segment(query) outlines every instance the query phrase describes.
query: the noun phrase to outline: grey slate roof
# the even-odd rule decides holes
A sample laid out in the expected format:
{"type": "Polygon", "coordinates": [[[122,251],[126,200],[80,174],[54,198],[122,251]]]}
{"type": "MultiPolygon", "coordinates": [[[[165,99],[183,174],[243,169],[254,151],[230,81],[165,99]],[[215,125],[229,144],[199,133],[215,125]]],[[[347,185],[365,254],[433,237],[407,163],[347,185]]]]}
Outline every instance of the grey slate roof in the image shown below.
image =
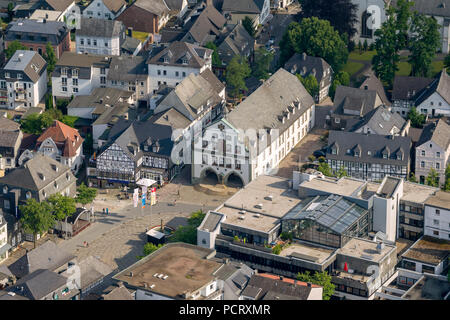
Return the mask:
{"type": "Polygon", "coordinates": [[[209,49],[189,43],[177,41],[172,43],[167,47],[162,50],[155,55],[151,57],[147,60],[147,64],[161,65],[174,66],[183,66],[196,68],[200,68],[205,65],[206,59],[211,58],[213,50],[209,49]],[[186,58],[188,63],[185,65],[182,64],[182,58],[186,58]],[[163,62],[165,57],[169,59],[167,63],[163,62]]]}
{"type": "Polygon", "coordinates": [[[391,105],[391,103],[388,99],[386,95],[386,93],[382,83],[381,82],[371,70],[369,75],[360,86],[359,89],[375,90],[378,94],[384,105],[389,106],[391,105]]]}
{"type": "Polygon", "coordinates": [[[381,189],[377,194],[385,198],[392,198],[392,196],[394,192],[397,187],[402,181],[402,179],[396,177],[389,176],[385,177],[382,184],[381,189]]]}
{"type": "Polygon", "coordinates": [[[361,89],[345,86],[340,85],[336,89],[333,108],[335,114],[346,114],[344,110],[350,110],[353,112],[357,113],[358,116],[363,116],[378,106],[376,102],[378,95],[376,91],[372,90],[367,90],[361,89]]]}
{"type": "Polygon", "coordinates": [[[324,71],[330,69],[332,73],[331,67],[323,58],[319,57],[309,56],[305,53],[300,54],[296,52],[285,64],[285,69],[294,74],[300,74],[304,77],[308,77],[310,73],[314,75],[315,70],[315,76],[319,85],[322,80],[324,80],[324,88],[331,83],[331,74],[324,77],[323,75],[324,71]]]}
{"type": "Polygon", "coordinates": [[[30,251],[8,267],[10,270],[17,278],[21,278],[39,269],[46,269],[53,270],[58,268],[67,263],[75,258],[75,256],[66,252],[51,241],[48,241],[43,244],[30,251]]]}
{"type": "Polygon", "coordinates": [[[295,75],[293,75],[281,67],[276,73],[275,73],[248,97],[233,110],[226,115],[226,120],[232,124],[236,129],[265,129],[278,128],[282,132],[295,121],[314,104],[313,98],[309,94],[295,75]],[[294,115],[284,123],[279,119],[287,110],[298,98],[301,104],[301,109],[296,111],[294,115]],[[247,120],[252,119],[252,121],[247,120]]]}
{"type": "Polygon", "coordinates": [[[410,157],[411,140],[410,137],[395,136],[392,140],[391,136],[378,135],[374,134],[369,135],[361,133],[346,132],[330,130],[329,133],[328,144],[326,158],[333,160],[355,161],[367,163],[374,163],[394,165],[408,165],[410,157]],[[383,158],[382,153],[387,147],[390,152],[390,156],[386,159],[383,158]],[[361,150],[360,157],[355,157],[354,152],[357,147],[361,150]],[[331,147],[337,146],[338,151],[335,155],[331,153],[331,147]],[[399,153],[403,152],[403,160],[397,160],[397,153],[399,153]],[[350,150],[350,154],[347,154],[347,150],[350,150]]]}
{"type": "Polygon", "coordinates": [[[14,147],[20,135],[20,131],[19,130],[15,131],[3,131],[1,127],[0,128],[0,147],[6,147],[10,148],[14,147]]]}
{"type": "Polygon", "coordinates": [[[111,12],[116,13],[125,5],[126,5],[126,1],[124,0],[103,0],[104,5],[108,8],[111,12]]]}
{"type": "Polygon", "coordinates": [[[223,217],[223,215],[221,214],[210,211],[207,215],[199,228],[201,230],[209,231],[210,232],[214,231],[217,227],[220,221],[223,217]]]}
{"type": "Polygon", "coordinates": [[[406,121],[401,115],[395,112],[391,112],[387,107],[381,106],[366,114],[359,122],[350,129],[350,131],[355,131],[362,127],[367,125],[373,133],[381,135],[390,135],[394,127],[398,129],[395,133],[400,132],[405,125],[406,121]]]}
{"type": "MultiPolygon", "coordinates": [[[[3,68],[1,72],[3,79],[4,77],[4,72],[9,71],[11,78],[16,78],[16,73],[13,71],[23,72],[32,82],[36,83],[39,79],[42,73],[46,70],[47,64],[46,62],[37,52],[28,50],[17,50],[7,63],[3,68]]],[[[23,80],[26,81],[26,79],[23,80]]]]}
{"type": "Polygon", "coordinates": [[[200,76],[206,80],[213,88],[218,94],[222,92],[225,88],[225,84],[219,80],[215,74],[208,68],[206,68],[202,73],[201,71],[200,76]]]}
{"type": "Polygon", "coordinates": [[[126,287],[122,286],[121,286],[114,288],[112,291],[105,295],[103,297],[104,300],[134,300],[131,294],[126,287]]]}
{"type": "Polygon", "coordinates": [[[419,146],[430,141],[432,141],[440,146],[443,150],[447,150],[450,144],[450,126],[442,119],[440,119],[436,122],[430,123],[423,128],[422,133],[418,142],[416,146],[419,146]]]}
{"type": "Polygon", "coordinates": [[[14,292],[15,294],[20,295],[32,300],[39,300],[43,298],[49,294],[65,285],[67,282],[67,278],[49,270],[45,269],[37,269],[23,278],[16,282],[16,284],[7,288],[6,291],[10,292],[14,292]]]}
{"type": "Polygon", "coordinates": [[[199,15],[187,33],[193,38],[193,40],[201,45],[204,45],[211,40],[210,36],[213,35],[217,37],[220,33],[222,29],[226,22],[225,17],[212,5],[207,5],[205,9],[199,15]]]}
{"type": "MultiPolygon", "coordinates": [[[[66,166],[55,160],[39,153],[35,153],[32,159],[28,160],[22,167],[16,168],[0,179],[0,184],[32,190],[39,191],[48,185],[53,183],[55,179],[65,174],[69,174],[71,181],[75,181],[75,178],[71,172],[70,167],[66,166]],[[52,166],[59,168],[57,173],[52,167],[52,166]],[[45,180],[42,180],[41,176],[45,176],[45,180]]],[[[59,189],[54,189],[55,192],[62,192],[62,187],[67,187],[59,184],[59,189]]]]}
{"type": "Polygon", "coordinates": [[[20,129],[20,124],[10,119],[1,117],[0,120],[0,129],[4,131],[15,131],[20,129]]]}
{"type": "Polygon", "coordinates": [[[218,43],[220,43],[217,47],[217,51],[222,62],[228,64],[235,55],[246,56],[250,55],[254,50],[255,39],[249,34],[241,24],[236,24],[232,29],[225,33],[225,38],[219,38],[218,43]]]}
{"type": "Polygon", "coordinates": [[[86,107],[98,108],[97,113],[101,114],[103,112],[108,108],[106,105],[113,106],[120,102],[120,99],[127,99],[132,96],[133,93],[129,91],[126,91],[114,88],[95,88],[90,95],[84,95],[76,96],[69,104],[67,108],[69,109],[74,108],[88,108],[86,107]]]}
{"type": "Polygon", "coordinates": [[[146,63],[146,59],[141,56],[113,56],[111,60],[109,71],[107,76],[107,80],[124,81],[132,82],[137,81],[142,81],[147,80],[148,76],[148,67],[146,63]]]}
{"type": "Polygon", "coordinates": [[[232,12],[256,13],[258,14],[261,13],[265,0],[223,0],[222,11],[225,12],[229,11],[232,12]]]}
{"type": "Polygon", "coordinates": [[[76,36],[98,37],[109,38],[117,37],[121,37],[125,29],[124,24],[120,21],[104,19],[88,18],[80,18],[80,28],[76,30],[76,36]]]}
{"type": "Polygon", "coordinates": [[[58,11],[65,11],[71,4],[75,2],[75,0],[44,0],[53,10],[58,11]]]}
{"type": "Polygon", "coordinates": [[[6,30],[5,39],[9,41],[16,40],[15,35],[20,34],[35,35],[35,39],[34,40],[28,39],[22,39],[31,42],[42,42],[46,43],[46,42],[50,41],[54,44],[58,44],[62,41],[69,31],[65,23],[57,21],[48,21],[44,23],[37,20],[22,19],[18,19],[18,20],[11,22],[8,26],[6,30]],[[41,41],[41,36],[49,36],[50,38],[44,41],[41,41]]]}
{"type": "Polygon", "coordinates": [[[445,17],[449,18],[450,16],[450,5],[447,0],[414,0],[414,4],[412,8],[412,10],[416,10],[421,14],[422,14],[441,17],[445,17]]]}
{"type": "Polygon", "coordinates": [[[81,276],[81,288],[82,290],[100,280],[113,272],[113,269],[108,265],[102,261],[97,258],[92,256],[88,256],[88,257],[77,263],[80,268],[81,276]]]}
{"type": "Polygon", "coordinates": [[[419,97],[426,88],[432,84],[435,79],[431,78],[418,77],[400,76],[395,76],[393,84],[392,96],[392,100],[409,100],[413,101],[419,97]]]}
{"type": "Polygon", "coordinates": [[[169,9],[163,0],[137,0],[133,5],[155,14],[159,16],[161,16],[169,13],[169,9]]]}
{"type": "Polygon", "coordinates": [[[450,77],[447,73],[445,69],[443,70],[442,70],[437,78],[418,98],[416,101],[416,105],[420,104],[435,92],[437,92],[449,105],[450,103],[450,77]]]}

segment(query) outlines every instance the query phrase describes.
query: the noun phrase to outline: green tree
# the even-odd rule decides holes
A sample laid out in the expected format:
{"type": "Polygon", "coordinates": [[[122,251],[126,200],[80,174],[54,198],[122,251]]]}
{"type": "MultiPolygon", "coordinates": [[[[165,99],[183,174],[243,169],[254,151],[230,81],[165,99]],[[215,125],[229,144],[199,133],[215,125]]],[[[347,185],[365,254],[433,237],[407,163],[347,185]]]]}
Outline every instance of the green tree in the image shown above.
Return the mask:
{"type": "Polygon", "coordinates": [[[340,167],[340,168],[336,173],[336,177],[339,178],[345,177],[349,175],[348,174],[346,170],[345,171],[344,167],[340,167]]]}
{"type": "Polygon", "coordinates": [[[11,41],[8,45],[7,49],[5,51],[7,60],[8,59],[10,59],[14,54],[17,50],[29,50],[25,46],[21,44],[18,40],[11,41]]]}
{"type": "Polygon", "coordinates": [[[358,21],[357,12],[358,6],[350,0],[334,0],[331,6],[329,0],[300,0],[302,8],[302,17],[318,17],[319,19],[328,20],[333,27],[341,34],[346,34],[346,37],[350,39],[357,32],[355,26],[358,21]]]}
{"type": "Polygon", "coordinates": [[[234,97],[241,98],[241,90],[248,90],[245,83],[245,79],[250,75],[251,71],[249,66],[246,60],[242,57],[234,56],[228,65],[226,69],[226,81],[227,85],[231,87],[230,94],[234,97]]]}
{"type": "Polygon", "coordinates": [[[317,100],[319,95],[319,85],[316,78],[313,74],[309,74],[306,78],[303,77],[299,74],[297,74],[298,79],[299,79],[305,88],[312,97],[317,100]]]}
{"type": "Polygon", "coordinates": [[[280,254],[283,248],[280,244],[275,245],[272,249],[272,253],[278,255],[280,254]]]}
{"type": "Polygon", "coordinates": [[[397,51],[406,48],[408,43],[409,23],[412,14],[411,7],[413,6],[413,2],[408,0],[398,0],[395,6],[393,6],[387,11],[388,15],[391,15],[395,17],[396,28],[397,34],[397,39],[396,43],[397,47],[397,51]]]}
{"type": "Polygon", "coordinates": [[[379,79],[390,86],[392,85],[395,74],[398,69],[398,64],[400,60],[397,47],[397,41],[398,41],[395,18],[393,16],[389,16],[389,18],[383,23],[381,27],[375,31],[375,35],[377,38],[375,42],[375,47],[376,53],[372,59],[372,68],[379,79]]]}
{"type": "Polygon", "coordinates": [[[54,70],[55,66],[57,62],[57,58],[53,48],[50,42],[49,41],[46,45],[46,51],[44,54],[44,58],[48,64],[47,67],[48,74],[51,74],[54,70]]]}
{"type": "Polygon", "coordinates": [[[183,242],[192,244],[197,245],[197,229],[200,225],[204,218],[206,214],[201,211],[195,211],[188,220],[188,226],[180,226],[174,233],[170,239],[171,242],[183,242]]]}
{"type": "Polygon", "coordinates": [[[408,180],[409,181],[414,183],[418,183],[418,181],[414,173],[415,172],[411,172],[409,177],[408,180]]]}
{"type": "Polygon", "coordinates": [[[314,284],[318,285],[322,287],[323,287],[323,300],[329,300],[333,294],[335,290],[335,286],[331,282],[332,278],[327,272],[327,271],[320,272],[320,273],[316,271],[314,275],[311,275],[309,271],[304,272],[306,273],[298,273],[297,278],[297,280],[314,284]]]}
{"type": "Polygon", "coordinates": [[[71,216],[72,214],[76,212],[76,206],[75,201],[73,198],[61,195],[62,194],[53,194],[48,198],[48,202],[50,203],[55,220],[60,221],[64,220],[71,216]]]}
{"type": "Polygon", "coordinates": [[[445,173],[445,179],[444,188],[443,186],[444,191],[450,191],[450,163],[449,163],[446,168],[445,173]]]}
{"type": "Polygon", "coordinates": [[[408,60],[412,67],[412,75],[418,77],[432,77],[432,62],[435,56],[436,51],[440,48],[440,39],[439,26],[436,20],[432,17],[427,17],[424,15],[416,14],[413,16],[411,30],[413,35],[411,39],[409,48],[411,53],[408,60]]]}
{"type": "Polygon", "coordinates": [[[293,236],[291,232],[290,232],[285,231],[280,234],[280,238],[284,241],[288,241],[287,240],[291,241],[293,240],[293,236]]]}
{"type": "Polygon", "coordinates": [[[221,66],[222,64],[222,62],[217,51],[217,46],[212,42],[208,42],[205,46],[205,47],[210,49],[213,50],[212,57],[212,65],[217,66],[221,66]]]}
{"type": "Polygon", "coordinates": [[[138,256],[138,259],[141,259],[146,256],[151,254],[162,247],[163,247],[163,244],[160,244],[156,245],[150,242],[145,244],[143,250],[143,254],[142,256],[138,256]]]}
{"type": "Polygon", "coordinates": [[[350,77],[348,73],[344,71],[339,71],[339,72],[335,74],[332,84],[330,87],[329,91],[329,95],[334,101],[334,97],[336,89],[339,85],[341,85],[348,86],[350,82],[350,77]]]}
{"type": "Polygon", "coordinates": [[[249,34],[250,35],[253,37],[254,37],[256,31],[255,30],[253,26],[253,22],[251,18],[247,16],[245,16],[245,17],[242,21],[242,25],[249,34]]]}
{"type": "Polygon", "coordinates": [[[368,43],[366,39],[365,39],[363,43],[363,50],[366,51],[368,50],[368,43]]]}
{"type": "Polygon", "coordinates": [[[50,204],[46,201],[39,203],[33,198],[27,200],[25,205],[21,205],[20,209],[22,216],[20,220],[25,231],[25,232],[32,233],[33,235],[34,248],[36,248],[36,242],[37,234],[41,234],[48,231],[48,229],[54,226],[55,222],[54,217],[52,213],[52,208],[50,204]]]}
{"type": "Polygon", "coordinates": [[[97,194],[97,189],[88,187],[83,183],[81,183],[81,184],[77,189],[78,194],[76,198],[76,202],[82,204],[83,206],[89,203],[90,203],[96,198],[97,194]]]}
{"type": "Polygon", "coordinates": [[[331,177],[333,176],[333,174],[330,167],[329,167],[328,163],[324,162],[320,163],[319,162],[318,170],[326,176],[331,177]]]}
{"type": "Polygon", "coordinates": [[[255,53],[255,58],[253,66],[253,76],[259,79],[268,79],[269,77],[269,72],[272,61],[274,57],[275,56],[264,47],[260,47],[255,53]]]}
{"type": "Polygon", "coordinates": [[[422,128],[426,120],[426,116],[423,114],[418,112],[416,108],[417,107],[412,107],[409,112],[407,117],[411,122],[411,126],[415,128],[422,128]]]}
{"type": "Polygon", "coordinates": [[[439,175],[435,169],[433,168],[431,168],[427,177],[426,178],[426,184],[433,187],[439,187],[439,175]]]}
{"type": "Polygon", "coordinates": [[[316,17],[302,19],[301,23],[292,22],[288,27],[280,43],[280,62],[282,65],[291,57],[294,52],[301,53],[306,52],[308,55],[322,58],[330,64],[335,72],[340,71],[346,63],[348,58],[348,50],[345,42],[334,28],[330,24],[328,20],[321,20],[316,17]]]}
{"type": "Polygon", "coordinates": [[[447,73],[449,73],[450,75],[450,54],[449,54],[445,57],[444,64],[445,68],[447,69],[447,73]]]}

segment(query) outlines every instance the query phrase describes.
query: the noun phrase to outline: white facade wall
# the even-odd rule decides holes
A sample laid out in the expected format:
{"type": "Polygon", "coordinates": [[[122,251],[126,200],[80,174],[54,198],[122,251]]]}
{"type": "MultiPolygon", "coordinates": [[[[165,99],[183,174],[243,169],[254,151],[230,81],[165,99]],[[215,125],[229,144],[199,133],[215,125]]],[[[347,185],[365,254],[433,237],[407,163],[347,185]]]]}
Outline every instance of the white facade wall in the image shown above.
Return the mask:
{"type": "Polygon", "coordinates": [[[418,106],[417,105],[417,110],[424,114],[426,114],[433,117],[439,115],[449,116],[450,114],[450,104],[449,104],[445,101],[441,95],[436,92],[435,92],[418,106]]]}
{"type": "Polygon", "coordinates": [[[85,119],[91,119],[92,121],[92,113],[94,110],[94,108],[68,108],[67,111],[69,116],[74,116],[85,119]]]}
{"type": "Polygon", "coordinates": [[[98,139],[108,127],[108,124],[98,124],[96,125],[92,125],[93,133],[93,141],[94,147],[97,145],[98,141],[98,139]]]}
{"type": "Polygon", "coordinates": [[[47,90],[47,72],[45,69],[42,74],[36,83],[24,81],[6,82],[7,90],[7,105],[8,109],[15,109],[22,106],[25,107],[36,107],[43,98],[47,90]],[[16,92],[18,93],[18,97],[16,99],[16,92]]]}
{"type": "Polygon", "coordinates": [[[120,56],[120,37],[116,36],[111,38],[103,37],[92,37],[82,36],[76,35],[76,53],[86,53],[104,55],[109,55],[120,56]]]}
{"type": "Polygon", "coordinates": [[[193,73],[197,75],[203,71],[207,68],[211,69],[211,63],[206,64],[201,68],[194,68],[181,65],[177,66],[154,65],[150,64],[148,65],[150,84],[150,91],[151,93],[155,92],[158,88],[160,84],[165,84],[171,87],[174,87],[190,74],[193,73]],[[158,69],[159,71],[160,74],[158,74],[158,69]]]}
{"type": "MultiPolygon", "coordinates": [[[[0,227],[0,248],[7,244],[7,224],[4,224],[4,225],[0,227]]],[[[0,264],[5,261],[8,257],[8,251],[7,251],[2,255],[0,255],[0,264]]],[[[0,214],[0,221],[1,223],[3,218],[0,214]]]]}
{"type": "Polygon", "coordinates": [[[425,205],[424,228],[424,234],[433,237],[446,240],[450,240],[450,210],[448,209],[439,208],[428,205],[425,205]]]}
{"type": "Polygon", "coordinates": [[[91,4],[87,7],[86,7],[82,14],[84,18],[85,17],[89,18],[106,19],[111,19],[113,20],[125,10],[126,6],[126,5],[123,6],[119,12],[115,15],[104,5],[103,0],[95,0],[91,2],[91,4]]]}
{"type": "Polygon", "coordinates": [[[73,78],[68,78],[62,75],[59,77],[52,77],[52,95],[55,97],[65,97],[70,98],[73,94],[73,96],[86,95],[90,95],[93,89],[101,87],[106,87],[107,83],[107,76],[110,69],[106,68],[104,74],[101,73],[101,68],[91,67],[91,79],[82,79],[78,78],[78,85],[76,86],[73,85],[73,78]],[[66,84],[67,91],[63,91],[62,78],[67,78],[67,86],[66,84]],[[104,78],[104,83],[100,83],[102,78],[104,78]],[[74,88],[77,88],[77,92],[74,91],[74,88]]]}

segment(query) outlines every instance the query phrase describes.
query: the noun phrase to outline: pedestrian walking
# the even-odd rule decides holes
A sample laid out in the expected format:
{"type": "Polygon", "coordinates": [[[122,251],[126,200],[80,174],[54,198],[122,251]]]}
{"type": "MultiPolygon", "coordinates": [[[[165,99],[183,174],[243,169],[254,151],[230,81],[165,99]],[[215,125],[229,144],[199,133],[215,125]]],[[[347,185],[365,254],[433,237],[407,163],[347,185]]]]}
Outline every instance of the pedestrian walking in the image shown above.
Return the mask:
{"type": "Polygon", "coordinates": [[[109,208],[106,208],[106,215],[109,215],[109,208]]]}
{"type": "Polygon", "coordinates": [[[105,214],[105,208],[103,208],[103,214],[105,214]]]}

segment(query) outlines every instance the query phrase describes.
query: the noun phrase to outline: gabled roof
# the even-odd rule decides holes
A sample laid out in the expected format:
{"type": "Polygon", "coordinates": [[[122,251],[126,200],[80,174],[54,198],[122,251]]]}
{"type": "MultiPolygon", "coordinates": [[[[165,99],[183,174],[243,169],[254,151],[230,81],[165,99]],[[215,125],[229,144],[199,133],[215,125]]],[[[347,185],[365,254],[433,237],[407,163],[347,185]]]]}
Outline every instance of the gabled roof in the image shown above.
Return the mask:
{"type": "Polygon", "coordinates": [[[326,155],[327,159],[353,161],[368,163],[375,163],[395,165],[408,165],[410,156],[411,140],[409,137],[380,135],[376,134],[369,134],[329,130],[328,149],[326,155]],[[361,153],[358,157],[354,155],[354,148],[357,144],[362,148],[361,153]],[[381,152],[387,148],[389,148],[390,152],[390,156],[386,159],[383,158],[381,152]],[[333,144],[337,144],[339,147],[336,154],[331,154],[331,148],[333,144]],[[397,155],[399,152],[403,152],[403,157],[401,160],[397,160],[397,155]],[[350,153],[346,152],[350,149],[350,153]]]}
{"type": "Polygon", "coordinates": [[[388,99],[386,95],[386,93],[382,83],[381,82],[372,71],[360,86],[359,88],[361,89],[370,90],[375,90],[378,94],[384,105],[389,106],[391,105],[391,103],[388,99]]]}
{"type": "Polygon", "coordinates": [[[77,29],[76,36],[99,37],[109,38],[116,37],[120,38],[125,29],[124,25],[121,21],[104,19],[90,18],[83,18],[83,16],[80,20],[80,25],[77,29]]]}
{"type": "Polygon", "coordinates": [[[164,1],[165,0],[137,0],[136,2],[132,4],[132,5],[140,8],[159,16],[161,16],[165,15],[169,13],[169,9],[164,1]]]}
{"type": "Polygon", "coordinates": [[[227,114],[226,119],[229,122],[237,129],[279,129],[283,130],[310,108],[314,103],[313,99],[295,75],[293,75],[281,67],[277,72],[276,72],[233,110],[227,114]],[[300,101],[301,109],[295,111],[295,114],[287,121],[283,123],[280,118],[295,101],[300,101]]]}
{"type": "Polygon", "coordinates": [[[204,45],[208,42],[208,38],[212,33],[214,36],[218,36],[226,22],[225,17],[212,5],[207,5],[205,9],[201,13],[193,24],[188,33],[191,35],[195,42],[199,43],[200,45],[204,45]]]}
{"type": "Polygon", "coordinates": [[[435,79],[431,78],[418,77],[402,76],[395,76],[393,84],[392,100],[409,100],[413,101],[419,97],[427,87],[431,85],[435,79]]]}
{"type": "Polygon", "coordinates": [[[75,0],[44,0],[53,10],[58,11],[65,11],[71,4],[75,2],[75,0]]]}
{"type": "Polygon", "coordinates": [[[405,125],[406,121],[401,115],[395,112],[391,112],[387,107],[381,106],[368,113],[354,126],[349,131],[356,131],[364,126],[368,126],[374,134],[384,135],[388,135],[392,133],[396,134],[396,133],[400,132],[405,125]],[[399,130],[396,132],[391,132],[395,126],[399,130]]]}
{"type": "Polygon", "coordinates": [[[322,79],[326,80],[324,86],[330,85],[331,81],[331,76],[323,76],[324,71],[329,69],[332,71],[331,67],[323,58],[319,57],[309,56],[305,52],[301,54],[296,53],[287,61],[285,65],[285,69],[294,74],[300,74],[305,77],[314,72],[315,70],[315,76],[319,84],[322,80],[322,79]]]}
{"type": "Polygon", "coordinates": [[[6,131],[15,131],[20,129],[20,124],[10,119],[1,117],[0,120],[0,129],[5,132],[6,131]]]}
{"type": "Polygon", "coordinates": [[[450,126],[442,119],[440,119],[436,122],[430,123],[423,128],[422,133],[418,142],[417,147],[425,143],[432,141],[440,146],[443,150],[447,150],[450,144],[450,126]]]}
{"type": "Polygon", "coordinates": [[[38,269],[29,274],[15,283],[14,285],[7,288],[7,292],[13,292],[18,295],[20,295],[32,300],[39,300],[43,298],[49,294],[65,285],[68,281],[66,277],[46,269],[38,269]]]}
{"type": "MultiPolygon", "coordinates": [[[[3,70],[8,71],[19,71],[24,72],[29,79],[35,83],[38,81],[42,73],[46,70],[47,64],[45,60],[37,52],[28,50],[17,50],[12,57],[8,60],[7,64],[3,67],[2,74],[3,70]]],[[[14,78],[14,75],[10,76],[14,78]]]]}
{"type": "Polygon", "coordinates": [[[206,63],[206,59],[211,57],[213,50],[205,48],[192,44],[184,42],[177,41],[172,43],[167,47],[159,52],[155,55],[147,60],[147,64],[165,65],[172,66],[182,66],[188,67],[199,68],[203,67],[206,63]],[[183,65],[183,59],[187,59],[187,64],[183,65]],[[167,62],[163,62],[166,57],[167,62]]]}
{"type": "Polygon", "coordinates": [[[122,81],[126,81],[147,80],[148,76],[148,68],[145,57],[141,56],[125,56],[115,56],[111,58],[110,68],[107,76],[107,80],[122,81]]]}
{"type": "Polygon", "coordinates": [[[10,270],[17,278],[21,278],[40,269],[45,269],[54,270],[74,259],[74,255],[70,254],[59,247],[53,241],[48,241],[43,244],[30,251],[8,267],[10,270]]]}
{"type": "Polygon", "coordinates": [[[262,10],[264,5],[265,0],[223,0],[222,11],[223,12],[228,12],[226,11],[234,12],[257,13],[257,14],[261,13],[262,10]]]}
{"type": "Polygon", "coordinates": [[[20,133],[21,133],[19,130],[15,131],[3,131],[3,130],[0,126],[0,147],[4,147],[13,148],[20,137],[20,133]]]}
{"type": "Polygon", "coordinates": [[[434,93],[438,93],[450,106],[450,77],[447,73],[445,69],[443,69],[433,83],[420,95],[416,101],[416,105],[419,105],[434,93]]]}
{"type": "Polygon", "coordinates": [[[125,5],[126,5],[126,1],[124,0],[102,0],[104,5],[108,8],[111,12],[116,13],[125,5]]]}
{"type": "Polygon", "coordinates": [[[414,4],[411,9],[414,11],[418,10],[418,13],[428,15],[439,17],[445,17],[450,18],[450,4],[445,0],[414,0],[414,4]]]}
{"type": "Polygon", "coordinates": [[[241,24],[236,24],[228,33],[227,31],[225,38],[218,40],[219,45],[217,46],[217,50],[220,58],[224,63],[228,64],[235,55],[247,56],[249,54],[254,50],[255,39],[249,34],[241,24]]]}
{"type": "MultiPolygon", "coordinates": [[[[33,158],[27,161],[22,167],[16,168],[0,179],[0,184],[7,185],[13,187],[17,187],[30,190],[39,191],[51,183],[57,178],[66,173],[66,174],[70,175],[70,178],[73,182],[75,179],[69,167],[64,165],[57,161],[47,156],[38,153],[34,153],[33,158]]],[[[62,192],[60,184],[59,188],[54,190],[55,192],[62,192]]]]}
{"type": "Polygon", "coordinates": [[[345,86],[339,85],[336,90],[333,109],[335,114],[346,114],[344,110],[350,110],[359,116],[363,116],[375,108],[379,106],[377,103],[377,99],[378,93],[374,90],[367,90],[361,89],[345,86]]]}
{"type": "Polygon", "coordinates": [[[40,145],[40,144],[48,138],[50,138],[57,144],[64,144],[62,151],[62,155],[66,157],[72,157],[76,155],[76,151],[81,147],[84,140],[83,139],[77,130],[57,120],[55,120],[52,126],[46,129],[37,140],[37,149],[40,145]]]}

